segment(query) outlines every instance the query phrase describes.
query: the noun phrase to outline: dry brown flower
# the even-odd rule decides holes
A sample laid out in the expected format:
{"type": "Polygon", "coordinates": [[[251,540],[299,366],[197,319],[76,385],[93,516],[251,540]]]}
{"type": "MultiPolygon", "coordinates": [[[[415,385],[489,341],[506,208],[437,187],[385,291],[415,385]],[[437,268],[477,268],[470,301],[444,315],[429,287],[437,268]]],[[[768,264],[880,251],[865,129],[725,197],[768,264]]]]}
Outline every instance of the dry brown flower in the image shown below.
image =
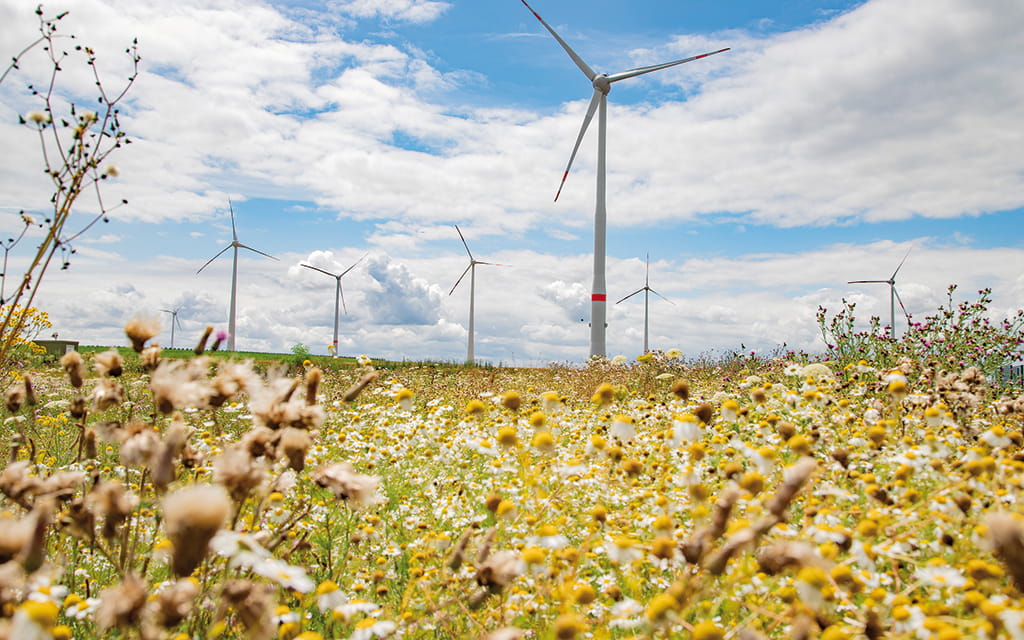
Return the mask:
{"type": "Polygon", "coordinates": [[[765,507],[770,513],[781,520],[785,520],[785,512],[791,502],[816,468],[817,464],[813,457],[803,457],[785,470],[784,481],[775,494],[766,502],[765,507]]]}
{"type": "Polygon", "coordinates": [[[96,411],[103,411],[123,403],[125,398],[125,392],[120,383],[113,379],[105,378],[99,381],[94,388],[90,396],[96,411]]]}
{"type": "Polygon", "coordinates": [[[159,591],[149,602],[147,606],[146,617],[148,623],[165,628],[173,627],[186,618],[192,609],[199,590],[197,583],[191,579],[183,578],[177,580],[159,591]]]}
{"type": "Polygon", "coordinates": [[[15,413],[19,411],[25,399],[25,392],[23,384],[17,384],[8,388],[5,393],[5,404],[8,411],[12,413],[15,413]]]}
{"type": "Polygon", "coordinates": [[[118,480],[106,480],[97,485],[93,489],[86,497],[86,505],[96,516],[105,518],[101,533],[106,538],[113,538],[117,533],[122,523],[138,504],[138,497],[124,488],[118,480]]]}
{"type": "MultiPolygon", "coordinates": [[[[245,580],[232,580],[225,583],[222,589],[222,610],[225,605],[236,611],[239,620],[246,629],[247,637],[253,640],[269,640],[276,636],[276,627],[271,616],[274,606],[271,587],[267,585],[261,585],[245,580]]],[[[216,619],[222,619],[225,612],[221,610],[216,619]]]]}
{"type": "Polygon", "coordinates": [[[703,424],[710,424],[713,416],[713,408],[711,404],[707,403],[700,403],[694,410],[694,414],[703,424]]]}
{"type": "Polygon", "coordinates": [[[212,334],[214,327],[209,325],[205,327],[204,332],[201,336],[199,341],[194,349],[194,353],[198,356],[203,354],[210,336],[212,334]]]}
{"type": "Polygon", "coordinates": [[[95,354],[94,359],[94,369],[101,375],[108,375],[112,377],[118,377],[122,375],[123,371],[123,359],[119,351],[115,349],[111,349],[107,351],[95,354]]]}
{"type": "Polygon", "coordinates": [[[0,517],[0,565],[15,558],[25,546],[32,532],[32,523],[28,518],[18,519],[11,517],[0,517]]]}
{"type": "Polygon", "coordinates": [[[673,382],[670,390],[675,396],[684,401],[688,400],[690,395],[690,389],[688,381],[682,379],[678,379],[673,382]]]}
{"type": "Polygon", "coordinates": [[[311,406],[316,404],[316,397],[319,385],[321,383],[323,375],[322,370],[316,367],[312,367],[306,374],[306,393],[305,400],[307,405],[311,406]]]}
{"type": "Polygon", "coordinates": [[[84,378],[84,367],[81,355],[76,351],[68,351],[60,360],[61,365],[69,375],[70,382],[73,387],[78,388],[82,386],[84,378]]]}
{"type": "Polygon", "coordinates": [[[775,575],[789,569],[793,569],[808,566],[815,566],[824,568],[827,564],[824,560],[816,551],[815,547],[809,543],[798,541],[781,541],[772,544],[761,550],[758,554],[757,558],[761,571],[769,575],[775,575]]]}
{"type": "Polygon", "coordinates": [[[288,427],[282,430],[279,440],[278,451],[288,459],[290,468],[296,471],[303,471],[305,464],[305,458],[309,448],[312,443],[312,438],[309,431],[288,427]]]}
{"type": "Polygon", "coordinates": [[[988,514],[984,521],[987,528],[986,540],[991,545],[993,555],[1003,563],[1018,588],[1024,590],[1024,518],[1014,514],[1003,512],[996,512],[988,514]]]}
{"type": "Polygon", "coordinates": [[[313,479],[318,484],[332,491],[337,498],[348,500],[353,507],[371,506],[383,503],[385,499],[378,493],[379,477],[356,473],[350,464],[342,462],[320,466],[314,474],[313,479]]]}
{"type": "Polygon", "coordinates": [[[233,500],[237,503],[244,501],[253,490],[268,481],[268,474],[265,465],[252,458],[246,450],[239,445],[235,445],[227,448],[213,463],[213,476],[215,481],[225,487],[233,500]]]}
{"type": "Polygon", "coordinates": [[[519,554],[512,551],[504,550],[490,554],[486,561],[480,565],[475,576],[477,583],[492,593],[499,593],[513,581],[521,573],[519,554]]]}
{"type": "Polygon", "coordinates": [[[14,502],[27,509],[32,508],[32,501],[42,481],[29,473],[31,465],[28,461],[21,460],[10,464],[0,472],[0,491],[14,502]]]}
{"type": "Polygon", "coordinates": [[[103,591],[100,596],[100,601],[95,614],[96,623],[102,632],[114,628],[121,629],[138,627],[148,595],[147,583],[134,574],[128,574],[121,583],[103,591]]]}
{"type": "Polygon", "coordinates": [[[161,327],[160,319],[154,316],[148,316],[140,315],[131,319],[125,326],[125,332],[132,344],[133,349],[138,353],[141,353],[145,347],[145,343],[160,333],[161,327]]]}
{"type": "Polygon", "coordinates": [[[342,400],[346,402],[351,402],[371,383],[377,379],[378,375],[377,371],[370,371],[362,376],[342,395],[342,400]]]}
{"type": "Polygon", "coordinates": [[[230,499],[223,487],[211,485],[191,485],[168,495],[163,501],[164,525],[168,538],[173,545],[172,568],[177,576],[188,576],[206,556],[209,542],[219,529],[223,527],[232,513],[232,507],[230,499]]]}

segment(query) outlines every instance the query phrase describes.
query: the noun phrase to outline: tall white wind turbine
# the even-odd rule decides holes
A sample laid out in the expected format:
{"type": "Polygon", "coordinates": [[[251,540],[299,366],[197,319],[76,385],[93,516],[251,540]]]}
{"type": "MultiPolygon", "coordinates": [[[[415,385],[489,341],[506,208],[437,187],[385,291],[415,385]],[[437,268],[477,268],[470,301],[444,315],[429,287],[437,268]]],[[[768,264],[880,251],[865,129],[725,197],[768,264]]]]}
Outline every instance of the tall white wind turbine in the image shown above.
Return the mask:
{"type": "Polygon", "coordinates": [[[910,321],[910,316],[895,287],[895,278],[898,272],[905,262],[910,252],[909,248],[907,252],[889,279],[885,280],[867,280],[849,281],[848,284],[861,283],[884,283],[889,285],[890,289],[890,338],[895,339],[895,303],[898,299],[901,308],[907,318],[908,325],[910,321]]]}
{"type": "Polygon", "coordinates": [[[170,348],[173,349],[174,345],[175,325],[181,328],[180,322],[178,318],[178,314],[180,310],[180,306],[179,308],[173,310],[167,309],[162,309],[162,311],[171,314],[172,319],[171,322],[171,339],[170,348]]]}
{"type": "Polygon", "coordinates": [[[478,265],[507,266],[496,263],[485,262],[476,260],[469,249],[464,237],[457,225],[454,225],[457,231],[470,259],[470,263],[452,288],[449,295],[452,295],[467,273],[471,274],[470,287],[470,299],[468,333],[468,343],[466,364],[472,364],[475,362],[474,353],[474,315],[475,293],[475,267],[478,265]]]}
{"type": "Polygon", "coordinates": [[[231,282],[228,335],[227,351],[235,351],[236,301],[238,248],[243,248],[277,261],[276,257],[241,243],[238,240],[234,219],[233,208],[229,199],[229,210],[231,218],[233,240],[230,244],[215,255],[197,271],[197,274],[228,250],[233,249],[232,277],[231,282]]]}
{"type": "Polygon", "coordinates": [[[648,340],[649,332],[649,294],[653,293],[667,302],[674,305],[673,302],[649,287],[649,254],[647,254],[646,267],[645,283],[643,287],[624,297],[615,303],[618,304],[642,292],[644,293],[644,321],[643,344],[643,354],[649,353],[649,344],[648,340]]]}
{"type": "Polygon", "coordinates": [[[347,274],[365,258],[367,254],[365,254],[354,263],[338,275],[308,264],[301,263],[301,266],[327,275],[335,278],[337,283],[336,288],[335,304],[334,325],[333,343],[334,351],[333,356],[338,357],[339,308],[339,298],[347,316],[347,308],[345,306],[341,280],[347,274]]]}
{"type": "Polygon", "coordinates": [[[612,83],[682,64],[727,51],[727,48],[679,60],[629,70],[612,74],[596,73],[530,6],[525,0],[521,1],[557,41],[592,84],[594,92],[571,155],[555,197],[557,201],[583,138],[596,110],[598,114],[598,150],[594,240],[594,268],[592,289],[590,355],[604,357],[606,350],[605,332],[607,295],[605,277],[606,234],[606,144],[607,98],[612,83]]]}

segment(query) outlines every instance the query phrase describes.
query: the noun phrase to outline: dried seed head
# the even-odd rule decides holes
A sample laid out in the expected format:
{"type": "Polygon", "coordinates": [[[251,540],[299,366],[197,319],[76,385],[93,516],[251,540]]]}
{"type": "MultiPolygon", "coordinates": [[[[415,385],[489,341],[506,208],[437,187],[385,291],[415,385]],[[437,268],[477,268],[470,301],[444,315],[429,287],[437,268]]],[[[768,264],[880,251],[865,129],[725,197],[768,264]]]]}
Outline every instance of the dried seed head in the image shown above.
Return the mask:
{"type": "Polygon", "coordinates": [[[381,504],[385,501],[384,497],[378,493],[379,477],[356,473],[350,464],[342,462],[321,466],[314,474],[313,478],[316,483],[332,491],[336,497],[345,500],[349,500],[351,505],[356,508],[381,504]]]}
{"type": "Polygon", "coordinates": [[[15,413],[19,411],[25,399],[25,392],[23,384],[17,384],[8,388],[5,393],[5,402],[7,410],[12,413],[15,413]]]}
{"type": "Polygon", "coordinates": [[[197,355],[202,355],[206,349],[206,345],[213,331],[213,326],[207,326],[204,331],[199,341],[194,349],[194,353],[197,355]]]}
{"type": "Polygon", "coordinates": [[[772,544],[765,548],[759,553],[757,558],[761,571],[769,575],[776,575],[788,569],[810,566],[821,567],[824,563],[822,558],[816,553],[816,549],[808,543],[796,541],[783,541],[772,544]]]}
{"type": "Polygon", "coordinates": [[[0,565],[15,558],[25,546],[32,534],[32,523],[29,518],[17,519],[10,517],[1,517],[0,522],[0,565]]]}
{"type": "MultiPolygon", "coordinates": [[[[236,612],[239,620],[246,629],[247,637],[253,640],[269,640],[277,635],[277,630],[271,614],[274,608],[274,601],[271,586],[258,584],[245,580],[232,580],[225,583],[222,589],[222,600],[224,605],[228,606],[236,612]]],[[[222,618],[224,613],[220,612],[217,617],[222,618]]]]}
{"type": "Polygon", "coordinates": [[[23,379],[25,390],[25,400],[29,406],[33,406],[37,404],[37,400],[31,378],[28,374],[23,374],[23,379]]]}
{"type": "Polygon", "coordinates": [[[182,577],[190,575],[206,555],[209,542],[216,533],[226,523],[232,512],[232,505],[229,497],[223,487],[214,485],[191,485],[168,495],[163,501],[164,523],[168,538],[174,546],[172,565],[175,574],[182,577]]]}
{"type": "Polygon", "coordinates": [[[160,333],[161,327],[160,318],[153,316],[148,316],[140,315],[131,319],[125,326],[125,332],[132,344],[133,349],[138,353],[141,353],[145,347],[145,343],[160,333]]]}
{"type": "Polygon", "coordinates": [[[288,459],[290,468],[300,472],[304,469],[305,463],[305,458],[312,443],[312,439],[310,433],[306,430],[287,427],[281,431],[278,447],[278,451],[288,459]]]}
{"type": "Polygon", "coordinates": [[[817,466],[815,459],[810,457],[804,457],[785,470],[784,481],[775,494],[766,502],[765,506],[771,515],[784,520],[786,510],[793,499],[803,486],[817,466]]]}
{"type": "Polygon", "coordinates": [[[251,457],[246,450],[239,445],[235,445],[227,448],[213,463],[213,476],[215,481],[225,487],[235,502],[240,504],[255,489],[268,480],[268,475],[265,465],[261,464],[251,457]]]}
{"type": "Polygon", "coordinates": [[[696,417],[704,424],[710,424],[713,416],[713,408],[711,404],[707,403],[702,403],[696,407],[693,412],[696,417]]]}
{"type": "Polygon", "coordinates": [[[689,399],[690,393],[690,389],[688,381],[680,379],[678,379],[671,385],[671,392],[680,399],[685,401],[689,399]]]}
{"type": "Polygon", "coordinates": [[[99,353],[94,356],[94,369],[101,375],[108,375],[112,377],[118,377],[122,375],[123,371],[123,359],[119,352],[115,349],[111,349],[105,352],[99,353]]]}
{"type": "Polygon", "coordinates": [[[101,532],[103,536],[109,539],[116,535],[120,526],[131,512],[138,504],[138,497],[126,490],[122,484],[115,480],[106,480],[97,485],[86,497],[86,505],[95,515],[104,517],[104,525],[101,532]]]}
{"type": "Polygon", "coordinates": [[[182,578],[161,589],[149,603],[147,610],[147,616],[155,624],[161,627],[168,628],[173,627],[186,618],[191,611],[198,592],[198,585],[194,580],[182,578]]]}
{"type": "Polygon", "coordinates": [[[143,580],[133,574],[129,574],[121,583],[102,592],[100,596],[100,601],[95,614],[95,621],[100,630],[105,631],[113,628],[126,629],[138,627],[148,595],[147,585],[143,580]]]}
{"type": "Polygon", "coordinates": [[[76,351],[70,351],[60,358],[60,363],[67,373],[68,373],[71,385],[76,388],[80,388],[83,384],[84,372],[84,368],[81,355],[76,351]]]}
{"type": "Polygon", "coordinates": [[[1024,519],[1017,515],[1003,512],[996,512],[988,515],[984,522],[987,528],[986,541],[991,545],[993,555],[1003,563],[1019,589],[1024,589],[1024,519]]]}
{"type": "Polygon", "coordinates": [[[316,404],[316,397],[319,385],[323,376],[322,370],[313,366],[306,374],[306,394],[305,401],[308,406],[312,406],[316,404]]]}
{"type": "Polygon", "coordinates": [[[96,411],[103,411],[123,403],[125,398],[125,392],[120,383],[113,379],[105,378],[99,381],[95,387],[90,397],[96,411]]]}
{"type": "Polygon", "coordinates": [[[492,554],[479,566],[475,578],[479,585],[486,588],[492,593],[499,593],[513,581],[521,573],[519,554],[513,551],[504,550],[492,554]]]}

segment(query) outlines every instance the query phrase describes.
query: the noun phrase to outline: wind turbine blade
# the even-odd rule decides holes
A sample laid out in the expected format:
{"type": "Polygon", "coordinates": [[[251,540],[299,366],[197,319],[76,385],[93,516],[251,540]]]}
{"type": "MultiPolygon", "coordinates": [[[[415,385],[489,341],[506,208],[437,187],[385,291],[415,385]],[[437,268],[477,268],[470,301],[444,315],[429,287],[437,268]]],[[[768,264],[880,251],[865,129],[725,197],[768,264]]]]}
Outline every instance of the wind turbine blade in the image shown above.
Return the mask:
{"type": "Polygon", "coordinates": [[[618,304],[624,301],[633,296],[645,291],[645,289],[641,288],[617,301],[616,304],[618,304]]]}
{"type": "Polygon", "coordinates": [[[481,261],[474,261],[475,264],[481,265],[498,266],[505,267],[509,267],[512,265],[498,263],[494,263],[481,261]]]}
{"type": "Polygon", "coordinates": [[[236,243],[236,246],[249,250],[274,260],[279,260],[279,259],[271,255],[241,243],[236,243]]]}
{"type": "Polygon", "coordinates": [[[896,269],[891,276],[890,281],[894,280],[896,275],[905,262],[912,248],[912,246],[908,250],[904,257],[901,261],[896,269]]]}
{"type": "Polygon", "coordinates": [[[338,291],[340,295],[343,311],[347,316],[347,308],[344,297],[343,288],[341,285],[340,277],[338,280],[338,291]]]}
{"type": "Polygon", "coordinates": [[[665,301],[670,303],[671,304],[675,305],[675,303],[666,297],[654,290],[648,287],[648,290],[652,293],[653,293],[665,301]]]}
{"type": "Polygon", "coordinates": [[[574,62],[587,77],[592,82],[597,75],[588,65],[530,6],[525,0],[521,1],[557,41],[563,48],[574,62]]]}
{"type": "Polygon", "coordinates": [[[457,225],[454,225],[470,258],[471,263],[475,261],[473,255],[469,249],[467,244],[461,231],[457,225]]]}
{"type": "Polygon", "coordinates": [[[898,290],[893,285],[893,292],[903,311],[909,323],[910,319],[910,315],[907,310],[899,295],[898,290]]]}
{"type": "Polygon", "coordinates": [[[300,263],[300,266],[323,273],[332,277],[338,278],[338,275],[305,263],[300,263]]]}
{"type": "Polygon", "coordinates": [[[887,280],[859,280],[855,281],[848,281],[849,284],[858,283],[884,283],[888,284],[890,282],[887,280]]]}
{"type": "Polygon", "coordinates": [[[229,209],[232,229],[233,241],[237,242],[237,235],[236,230],[233,213],[233,209],[232,204],[229,198],[229,209]]]}
{"type": "Polygon", "coordinates": [[[584,119],[574,147],[555,197],[555,201],[557,201],[578,151],[583,138],[597,108],[604,96],[599,90],[595,89],[593,96],[584,119]]]}
{"type": "Polygon", "coordinates": [[[449,295],[452,295],[457,287],[465,276],[470,270],[473,266],[472,261],[463,273],[453,286],[451,290],[449,295]]]}
{"type": "Polygon", "coordinates": [[[729,50],[729,48],[724,48],[719,50],[702,54],[679,60],[648,66],[633,69],[613,74],[608,75],[608,81],[611,83],[667,68],[679,65],[721,53],[729,50]]]}
{"type": "Polygon", "coordinates": [[[233,245],[229,245],[223,249],[219,252],[200,268],[197,272],[197,274],[199,273],[215,260],[221,255],[233,247],[233,245]]]}
{"type": "Polygon", "coordinates": [[[341,273],[339,277],[342,277],[352,270],[356,266],[369,254],[367,253],[361,257],[354,263],[344,271],[341,273]]]}

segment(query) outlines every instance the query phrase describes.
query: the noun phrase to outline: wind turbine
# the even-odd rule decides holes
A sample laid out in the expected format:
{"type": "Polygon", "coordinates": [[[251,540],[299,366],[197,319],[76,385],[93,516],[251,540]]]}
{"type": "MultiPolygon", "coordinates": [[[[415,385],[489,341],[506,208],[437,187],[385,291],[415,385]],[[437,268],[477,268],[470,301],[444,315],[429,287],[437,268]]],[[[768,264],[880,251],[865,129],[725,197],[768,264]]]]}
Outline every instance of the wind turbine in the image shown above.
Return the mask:
{"type": "Polygon", "coordinates": [[[895,340],[895,302],[898,300],[902,310],[906,316],[909,324],[910,316],[895,287],[895,279],[896,275],[905,262],[910,252],[909,248],[907,252],[889,279],[885,280],[867,280],[849,281],[850,284],[859,283],[884,283],[889,285],[890,289],[890,309],[891,313],[890,322],[890,338],[895,340]]]}
{"type": "Polygon", "coordinates": [[[347,309],[345,306],[341,282],[342,278],[356,266],[360,262],[365,258],[367,254],[365,254],[340,274],[335,274],[320,268],[310,265],[302,263],[301,266],[330,276],[335,278],[337,282],[336,289],[334,324],[334,333],[333,337],[334,357],[338,357],[338,340],[339,318],[339,298],[347,316],[347,309]]]}
{"type": "Polygon", "coordinates": [[[525,0],[520,0],[558,42],[577,66],[593,84],[594,92],[574,147],[555,197],[557,201],[565,182],[583,138],[596,110],[598,114],[598,147],[594,247],[593,287],[592,285],[590,355],[604,357],[606,349],[605,333],[607,297],[605,275],[606,234],[606,148],[607,96],[613,83],[703,58],[730,50],[726,48],[679,60],[637,68],[612,74],[596,73],[530,6],[525,0]]]}
{"type": "Polygon", "coordinates": [[[648,252],[646,263],[645,285],[641,288],[617,301],[616,304],[623,302],[629,298],[642,292],[644,293],[644,322],[643,345],[643,354],[649,353],[648,343],[649,327],[649,293],[653,293],[667,302],[674,305],[673,302],[649,287],[649,254],[648,252]]]}
{"type": "Polygon", "coordinates": [[[457,225],[454,225],[470,258],[470,263],[452,288],[449,295],[452,295],[465,276],[467,272],[471,274],[470,289],[470,302],[468,331],[467,364],[472,364],[475,362],[474,353],[474,312],[475,290],[475,265],[507,266],[496,263],[492,263],[476,260],[469,249],[464,237],[457,225]]]}
{"type": "Polygon", "coordinates": [[[172,318],[171,325],[171,341],[170,348],[173,349],[174,345],[175,323],[180,329],[181,327],[180,322],[177,317],[180,310],[180,306],[178,309],[171,310],[167,309],[162,309],[161,311],[171,314],[172,318]]]}
{"type": "Polygon", "coordinates": [[[235,351],[236,300],[238,248],[243,248],[277,261],[276,257],[239,242],[237,236],[233,213],[233,208],[229,199],[229,210],[231,218],[233,240],[230,244],[215,255],[197,271],[197,274],[228,250],[233,249],[232,277],[231,283],[228,336],[227,351],[235,351]]]}

